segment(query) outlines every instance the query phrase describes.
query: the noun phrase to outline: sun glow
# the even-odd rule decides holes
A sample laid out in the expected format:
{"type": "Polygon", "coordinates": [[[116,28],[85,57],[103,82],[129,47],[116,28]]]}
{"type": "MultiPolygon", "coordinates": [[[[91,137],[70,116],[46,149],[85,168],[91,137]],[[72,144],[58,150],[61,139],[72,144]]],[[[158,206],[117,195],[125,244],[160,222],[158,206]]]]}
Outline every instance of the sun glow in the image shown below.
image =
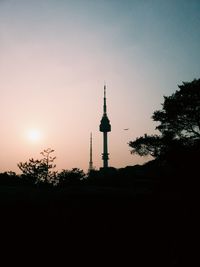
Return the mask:
{"type": "Polygon", "coordinates": [[[28,131],[28,139],[32,142],[39,142],[41,138],[41,132],[37,129],[32,129],[28,131]]]}

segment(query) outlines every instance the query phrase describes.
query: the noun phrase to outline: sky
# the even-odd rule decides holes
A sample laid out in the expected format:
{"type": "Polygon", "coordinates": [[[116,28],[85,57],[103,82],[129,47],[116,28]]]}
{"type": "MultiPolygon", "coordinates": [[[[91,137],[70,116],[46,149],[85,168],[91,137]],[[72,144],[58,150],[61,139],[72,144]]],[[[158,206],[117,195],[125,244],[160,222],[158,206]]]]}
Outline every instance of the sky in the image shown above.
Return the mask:
{"type": "Polygon", "coordinates": [[[99,126],[103,111],[103,87],[105,82],[107,87],[107,111],[112,127],[112,131],[109,135],[109,150],[110,156],[109,165],[118,168],[138,164],[142,164],[151,159],[137,156],[131,154],[128,142],[144,134],[155,134],[156,125],[151,118],[154,111],[162,108],[163,96],[171,95],[178,89],[177,85],[200,77],[200,0],[194,0],[71,0],[0,0],[0,159],[0,172],[13,171],[20,173],[17,163],[26,161],[30,158],[41,159],[40,152],[47,148],[52,148],[56,157],[57,171],[77,167],[87,172],[89,160],[89,144],[90,132],[93,132],[93,163],[97,169],[102,166],[101,154],[103,149],[102,135],[99,131],[99,126]]]}

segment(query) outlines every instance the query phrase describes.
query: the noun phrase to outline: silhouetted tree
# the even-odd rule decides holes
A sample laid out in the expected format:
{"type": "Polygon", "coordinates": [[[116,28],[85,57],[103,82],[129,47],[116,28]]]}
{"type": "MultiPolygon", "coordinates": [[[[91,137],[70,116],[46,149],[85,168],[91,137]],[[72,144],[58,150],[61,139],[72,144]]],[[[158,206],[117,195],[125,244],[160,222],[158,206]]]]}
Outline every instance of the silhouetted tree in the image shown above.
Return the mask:
{"type": "Polygon", "coordinates": [[[200,152],[200,79],[189,82],[183,82],[183,84],[178,86],[180,88],[175,93],[168,97],[164,97],[164,102],[162,105],[162,110],[155,111],[152,117],[154,121],[159,122],[159,125],[155,128],[160,131],[160,135],[156,135],[150,136],[145,134],[143,137],[136,138],[136,140],[129,142],[129,146],[132,148],[131,153],[135,153],[141,156],[151,155],[155,158],[158,168],[163,167],[160,169],[163,175],[161,175],[164,186],[169,185],[168,188],[172,188],[172,182],[175,189],[193,192],[197,179],[196,173],[198,173],[198,156],[200,152]]]}
{"type": "Polygon", "coordinates": [[[5,186],[10,185],[8,186],[20,185],[20,180],[18,175],[16,175],[16,173],[12,171],[6,171],[8,172],[0,173],[0,185],[7,185],[5,186]]]}
{"type": "Polygon", "coordinates": [[[194,80],[191,82],[183,82],[183,85],[178,86],[180,90],[177,90],[175,93],[168,97],[164,97],[164,101],[162,110],[155,111],[152,117],[154,121],[160,122],[160,124],[156,127],[163,135],[165,132],[169,132],[174,135],[175,138],[191,140],[200,139],[200,79],[198,80],[194,80]]]}
{"type": "Polygon", "coordinates": [[[56,164],[54,164],[54,160],[57,158],[55,157],[50,156],[52,155],[50,154],[54,152],[54,150],[49,148],[40,153],[42,154],[44,158],[42,160],[42,165],[44,168],[44,173],[42,181],[46,183],[50,183],[55,184],[57,183],[56,175],[58,173],[52,170],[56,167],[56,164]]]}
{"type": "Polygon", "coordinates": [[[199,142],[200,138],[200,79],[196,80],[196,79],[191,82],[183,82],[183,84],[178,86],[180,88],[175,93],[168,97],[165,96],[162,110],[155,111],[152,117],[154,121],[159,122],[159,125],[155,128],[160,131],[161,135],[152,135],[150,136],[145,134],[143,137],[136,138],[136,140],[129,142],[129,146],[132,148],[131,153],[135,153],[141,156],[151,155],[156,158],[164,156],[172,152],[176,146],[176,151],[182,147],[195,146],[199,142]]]}
{"type": "Polygon", "coordinates": [[[22,172],[22,178],[25,179],[31,183],[35,184],[36,183],[40,182],[43,175],[43,166],[41,160],[34,160],[32,157],[28,162],[24,162],[24,163],[21,162],[17,164],[17,165],[22,172]]]}
{"type": "Polygon", "coordinates": [[[74,168],[71,170],[62,170],[59,174],[58,172],[58,177],[59,185],[61,186],[72,185],[79,184],[81,180],[82,179],[86,176],[85,175],[84,171],[78,168],[74,168]]]}
{"type": "Polygon", "coordinates": [[[29,159],[29,161],[24,163],[20,162],[18,165],[19,169],[23,172],[22,178],[25,178],[29,180],[33,183],[36,184],[40,183],[47,184],[51,184],[53,185],[57,183],[57,174],[53,169],[57,166],[53,163],[56,157],[51,157],[51,155],[49,155],[55,151],[49,148],[40,153],[43,155],[43,158],[39,160],[34,160],[33,158],[29,159]]]}
{"type": "Polygon", "coordinates": [[[161,154],[161,148],[162,148],[161,144],[161,140],[160,136],[154,135],[150,135],[149,137],[146,133],[145,135],[138,138],[135,139],[137,140],[131,141],[130,140],[129,145],[132,149],[131,153],[134,154],[134,153],[139,155],[141,156],[145,156],[150,155],[153,157],[159,157],[157,156],[161,154]]]}

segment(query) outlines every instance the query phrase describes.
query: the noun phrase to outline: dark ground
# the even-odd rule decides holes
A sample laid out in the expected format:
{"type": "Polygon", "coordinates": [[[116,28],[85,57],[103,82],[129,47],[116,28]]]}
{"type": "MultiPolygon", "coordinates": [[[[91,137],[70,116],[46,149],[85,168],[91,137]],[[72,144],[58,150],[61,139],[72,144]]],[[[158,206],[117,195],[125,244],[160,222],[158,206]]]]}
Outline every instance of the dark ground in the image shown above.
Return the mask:
{"type": "Polygon", "coordinates": [[[1,187],[0,193],[1,231],[1,255],[6,257],[6,262],[13,261],[20,264],[24,262],[28,267],[31,263],[48,266],[51,262],[55,266],[73,266],[80,261],[79,265],[104,266],[170,266],[191,266],[191,254],[194,232],[192,225],[192,210],[187,198],[176,192],[155,193],[137,191],[133,188],[108,188],[89,186],[80,187],[76,186],[58,191],[50,191],[42,189],[23,188],[1,187]]]}

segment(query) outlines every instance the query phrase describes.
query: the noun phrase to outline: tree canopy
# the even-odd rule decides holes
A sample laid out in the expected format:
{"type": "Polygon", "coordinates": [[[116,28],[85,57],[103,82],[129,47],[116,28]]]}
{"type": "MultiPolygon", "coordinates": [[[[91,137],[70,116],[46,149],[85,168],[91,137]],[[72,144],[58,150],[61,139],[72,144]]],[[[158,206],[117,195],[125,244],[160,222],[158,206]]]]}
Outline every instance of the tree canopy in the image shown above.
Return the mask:
{"type": "Polygon", "coordinates": [[[129,142],[129,146],[132,148],[131,153],[136,154],[143,156],[150,155],[156,158],[160,158],[162,156],[175,149],[177,150],[181,147],[186,147],[195,146],[199,144],[200,140],[200,79],[196,80],[196,79],[190,82],[185,82],[184,81],[182,85],[178,85],[179,89],[169,97],[164,96],[164,102],[162,105],[162,109],[154,112],[152,118],[152,119],[160,124],[155,128],[160,131],[160,135],[148,135],[146,134],[134,140],[129,142]]]}
{"type": "Polygon", "coordinates": [[[56,164],[54,164],[56,157],[51,156],[54,151],[53,149],[49,148],[44,150],[40,153],[43,157],[42,159],[38,159],[36,160],[32,158],[28,161],[23,163],[24,162],[20,162],[18,165],[19,168],[22,172],[21,178],[25,178],[22,180],[26,180],[29,184],[46,185],[50,186],[48,185],[63,187],[69,185],[75,185],[80,184],[85,175],[84,171],[78,168],[74,168],[70,170],[65,169],[60,172],[54,170],[56,166],[56,164]]]}
{"type": "Polygon", "coordinates": [[[155,111],[152,117],[154,121],[160,122],[159,126],[156,127],[162,134],[166,132],[170,132],[174,134],[174,137],[179,138],[195,139],[200,139],[200,79],[198,80],[194,80],[191,82],[183,82],[183,84],[178,86],[180,90],[177,90],[175,93],[168,97],[165,96],[162,110],[155,111]]]}
{"type": "Polygon", "coordinates": [[[54,152],[54,150],[49,148],[41,152],[43,158],[39,160],[35,160],[32,158],[28,160],[30,161],[24,163],[20,162],[18,165],[19,168],[22,172],[24,177],[25,177],[35,183],[56,184],[57,181],[56,176],[56,172],[52,170],[57,166],[54,164],[54,160],[57,158],[50,155],[54,152]]]}

